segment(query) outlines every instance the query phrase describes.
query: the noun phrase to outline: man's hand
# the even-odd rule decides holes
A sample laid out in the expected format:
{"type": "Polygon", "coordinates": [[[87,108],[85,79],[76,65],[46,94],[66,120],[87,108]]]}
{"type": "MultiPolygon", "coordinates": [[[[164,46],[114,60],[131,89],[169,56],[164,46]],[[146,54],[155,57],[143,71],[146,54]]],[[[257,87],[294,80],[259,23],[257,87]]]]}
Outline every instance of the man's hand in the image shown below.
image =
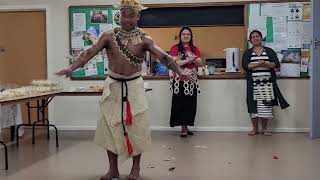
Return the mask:
{"type": "Polygon", "coordinates": [[[82,52],[76,59],[69,68],[64,69],[56,73],[54,74],[58,76],[63,76],[70,77],[72,71],[82,67],[86,64],[103,49],[109,47],[111,42],[110,37],[112,37],[110,32],[104,32],[100,37],[98,41],[98,42],[93,45],[88,49],[82,52]]]}
{"type": "Polygon", "coordinates": [[[56,73],[55,74],[55,75],[60,76],[61,76],[65,75],[66,79],[68,76],[69,78],[72,72],[73,71],[69,68],[66,69],[64,69],[56,73]]]}
{"type": "Polygon", "coordinates": [[[180,68],[180,67],[177,62],[179,62],[181,59],[182,55],[180,55],[175,59],[174,59],[169,55],[162,50],[161,48],[154,44],[154,43],[151,38],[152,37],[146,36],[144,39],[145,47],[151,54],[157,58],[170,69],[175,72],[179,75],[181,79],[193,80],[197,79],[195,78],[196,73],[194,73],[190,70],[180,68]]]}

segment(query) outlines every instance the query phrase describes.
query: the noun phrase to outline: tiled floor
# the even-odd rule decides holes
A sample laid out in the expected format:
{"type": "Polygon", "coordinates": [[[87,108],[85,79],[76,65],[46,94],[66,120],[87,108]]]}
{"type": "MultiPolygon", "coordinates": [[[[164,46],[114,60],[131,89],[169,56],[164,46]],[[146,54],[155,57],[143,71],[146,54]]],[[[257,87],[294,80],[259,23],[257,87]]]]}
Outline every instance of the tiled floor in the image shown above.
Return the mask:
{"type": "MultiPolygon", "coordinates": [[[[178,132],[152,132],[153,143],[149,151],[143,154],[141,165],[141,180],[177,180],[320,180],[320,139],[316,140],[310,140],[307,133],[275,133],[272,137],[258,136],[250,137],[244,132],[196,132],[194,136],[182,139],[178,136],[178,132]],[[169,167],[175,167],[174,171],[169,171],[169,167]]],[[[18,180],[22,179],[33,180],[98,180],[100,176],[104,174],[108,166],[106,152],[101,148],[95,145],[92,141],[94,133],[93,131],[60,131],[60,147],[56,149],[53,135],[50,141],[47,141],[44,134],[37,137],[36,141],[36,145],[32,145],[30,139],[26,138],[22,142],[18,148],[15,144],[9,145],[9,170],[5,172],[4,167],[3,149],[0,150],[0,180],[18,180]]],[[[125,179],[126,175],[130,172],[131,161],[128,161],[120,166],[121,179],[125,179]]]]}

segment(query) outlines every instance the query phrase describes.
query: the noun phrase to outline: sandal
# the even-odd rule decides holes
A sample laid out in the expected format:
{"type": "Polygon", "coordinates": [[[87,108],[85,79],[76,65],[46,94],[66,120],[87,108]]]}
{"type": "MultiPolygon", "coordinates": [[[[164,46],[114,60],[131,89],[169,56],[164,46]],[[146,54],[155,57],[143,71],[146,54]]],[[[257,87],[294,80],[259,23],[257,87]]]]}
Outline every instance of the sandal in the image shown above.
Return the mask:
{"type": "Polygon", "coordinates": [[[181,132],[180,137],[184,138],[187,137],[188,133],[186,132],[181,132]]]}
{"type": "Polygon", "coordinates": [[[187,135],[193,136],[195,134],[193,132],[188,130],[187,133],[187,135]]]}
{"type": "Polygon", "coordinates": [[[272,134],[272,133],[265,130],[262,132],[262,135],[267,136],[271,136],[272,134]]]}
{"type": "Polygon", "coordinates": [[[258,135],[259,133],[260,132],[256,131],[253,130],[249,132],[248,135],[251,136],[258,135]]]}

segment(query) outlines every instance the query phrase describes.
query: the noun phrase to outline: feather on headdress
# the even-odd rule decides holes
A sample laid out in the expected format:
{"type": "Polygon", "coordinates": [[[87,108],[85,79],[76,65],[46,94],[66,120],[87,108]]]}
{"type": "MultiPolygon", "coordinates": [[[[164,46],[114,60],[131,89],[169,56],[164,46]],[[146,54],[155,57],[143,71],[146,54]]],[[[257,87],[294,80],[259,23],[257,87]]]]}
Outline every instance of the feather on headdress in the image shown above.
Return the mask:
{"type": "Polygon", "coordinates": [[[119,2],[121,3],[114,6],[115,7],[119,9],[127,8],[131,8],[139,12],[143,10],[147,9],[147,7],[145,7],[141,4],[141,0],[122,0],[119,2]]]}

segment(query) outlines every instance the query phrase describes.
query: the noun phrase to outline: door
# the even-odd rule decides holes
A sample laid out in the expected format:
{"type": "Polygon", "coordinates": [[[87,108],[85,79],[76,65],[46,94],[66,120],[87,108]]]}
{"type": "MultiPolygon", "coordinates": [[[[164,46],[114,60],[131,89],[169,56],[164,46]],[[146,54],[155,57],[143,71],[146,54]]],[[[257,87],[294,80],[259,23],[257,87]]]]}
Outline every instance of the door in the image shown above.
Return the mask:
{"type": "MultiPolygon", "coordinates": [[[[34,79],[47,79],[47,69],[46,28],[46,11],[23,11],[21,12],[0,12],[0,84],[10,84],[27,85],[34,79]]],[[[21,104],[23,115],[23,120],[27,121],[27,113],[25,104],[21,104]]],[[[33,119],[37,117],[35,113],[32,115],[33,119]]]]}
{"type": "Polygon", "coordinates": [[[311,105],[310,112],[310,116],[311,121],[310,126],[311,124],[310,131],[310,137],[313,138],[320,138],[320,83],[320,30],[320,1],[318,0],[312,0],[312,6],[311,4],[312,11],[313,33],[313,40],[311,54],[312,57],[311,68],[310,91],[311,89],[310,98],[311,105]]]}

